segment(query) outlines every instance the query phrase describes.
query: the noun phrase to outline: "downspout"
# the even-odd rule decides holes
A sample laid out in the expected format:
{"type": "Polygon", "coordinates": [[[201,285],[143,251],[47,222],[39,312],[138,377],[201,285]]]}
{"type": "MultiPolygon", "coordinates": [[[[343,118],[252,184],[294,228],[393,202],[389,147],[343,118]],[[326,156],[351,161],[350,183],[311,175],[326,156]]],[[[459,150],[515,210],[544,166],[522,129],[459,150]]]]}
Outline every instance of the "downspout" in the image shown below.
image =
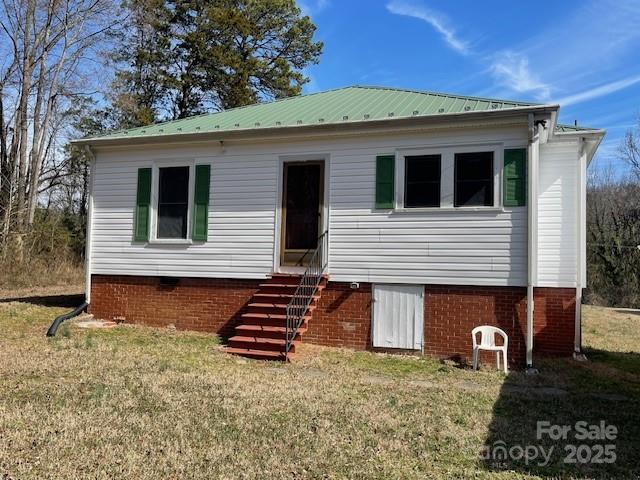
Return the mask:
{"type": "Polygon", "coordinates": [[[534,301],[534,287],[537,281],[537,264],[538,242],[537,234],[538,228],[538,175],[539,153],[539,130],[535,123],[534,115],[531,112],[528,116],[528,126],[529,136],[528,149],[527,176],[528,186],[527,190],[528,194],[528,257],[527,302],[526,345],[526,362],[527,370],[533,371],[533,345],[534,301]]]}
{"type": "Polygon", "coordinates": [[[577,258],[576,281],[574,351],[574,357],[578,360],[583,360],[584,356],[581,350],[581,339],[582,295],[585,282],[586,250],[586,175],[587,153],[587,143],[584,137],[579,138],[579,149],[577,180],[578,184],[577,193],[578,219],[577,217],[578,227],[576,257],[577,258]]]}
{"type": "Polygon", "coordinates": [[[96,159],[93,151],[89,145],[85,145],[85,152],[90,160],[88,189],[88,200],[85,239],[85,299],[87,306],[90,302],[91,292],[91,277],[92,227],[93,195],[93,184],[96,159]]]}

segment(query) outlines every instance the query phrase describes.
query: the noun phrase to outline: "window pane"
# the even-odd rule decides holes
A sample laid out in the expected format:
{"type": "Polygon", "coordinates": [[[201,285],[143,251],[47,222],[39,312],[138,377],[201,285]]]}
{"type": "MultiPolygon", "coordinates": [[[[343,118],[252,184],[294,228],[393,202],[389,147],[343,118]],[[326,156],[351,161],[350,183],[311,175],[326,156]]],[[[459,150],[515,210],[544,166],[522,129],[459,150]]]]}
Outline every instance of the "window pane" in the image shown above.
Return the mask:
{"type": "Polygon", "coordinates": [[[468,153],[456,154],[455,156],[456,166],[455,164],[457,179],[461,181],[474,180],[487,180],[493,177],[493,152],[479,152],[477,153],[468,153]]]}
{"type": "Polygon", "coordinates": [[[188,203],[188,197],[189,167],[170,167],[159,169],[159,203],[188,203]]]}
{"type": "Polygon", "coordinates": [[[159,169],[158,215],[157,238],[187,238],[188,193],[189,185],[189,167],[170,167],[159,169]]]}
{"type": "Polygon", "coordinates": [[[441,159],[440,155],[424,155],[420,156],[415,156],[405,157],[405,207],[440,207],[440,188],[441,166],[441,159]]]}
{"type": "Polygon", "coordinates": [[[493,165],[493,152],[474,152],[474,153],[455,154],[455,206],[493,206],[493,188],[494,184],[493,165]]]}
{"type": "Polygon", "coordinates": [[[187,228],[187,217],[188,205],[159,205],[158,210],[158,238],[163,238],[167,239],[174,238],[186,238],[187,228]]]}

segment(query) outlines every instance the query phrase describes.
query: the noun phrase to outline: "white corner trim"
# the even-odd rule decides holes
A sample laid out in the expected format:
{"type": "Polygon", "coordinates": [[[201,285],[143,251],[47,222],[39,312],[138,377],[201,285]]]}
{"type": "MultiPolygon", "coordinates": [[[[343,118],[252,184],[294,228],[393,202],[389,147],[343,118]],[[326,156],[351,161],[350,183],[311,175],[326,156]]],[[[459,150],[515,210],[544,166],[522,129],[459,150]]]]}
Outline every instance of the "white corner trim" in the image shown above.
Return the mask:
{"type": "Polygon", "coordinates": [[[86,144],[85,151],[90,159],[89,171],[88,200],[85,239],[85,301],[90,304],[91,296],[91,277],[92,231],[93,203],[93,193],[95,176],[96,158],[90,146],[86,144]]]}

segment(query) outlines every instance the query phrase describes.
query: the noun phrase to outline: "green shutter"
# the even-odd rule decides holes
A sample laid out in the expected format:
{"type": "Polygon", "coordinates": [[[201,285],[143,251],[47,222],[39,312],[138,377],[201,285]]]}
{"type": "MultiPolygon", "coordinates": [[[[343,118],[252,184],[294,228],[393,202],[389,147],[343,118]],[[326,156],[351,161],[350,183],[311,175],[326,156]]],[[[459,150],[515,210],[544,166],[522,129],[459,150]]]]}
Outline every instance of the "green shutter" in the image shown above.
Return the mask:
{"type": "Polygon", "coordinates": [[[207,241],[208,227],[208,214],[210,183],[210,165],[196,165],[195,170],[195,183],[193,213],[192,239],[198,241],[207,241]]]}
{"type": "Polygon", "coordinates": [[[376,181],[375,204],[375,208],[380,209],[389,209],[394,207],[395,193],[395,157],[392,155],[382,155],[376,157],[376,181]]]}
{"type": "Polygon", "coordinates": [[[136,205],[134,231],[134,241],[148,241],[149,237],[149,220],[150,214],[151,192],[152,168],[139,168],[138,173],[136,205]]]}
{"type": "Polygon", "coordinates": [[[527,150],[523,148],[521,149],[505,149],[504,154],[503,189],[503,206],[526,206],[527,188],[527,150]]]}

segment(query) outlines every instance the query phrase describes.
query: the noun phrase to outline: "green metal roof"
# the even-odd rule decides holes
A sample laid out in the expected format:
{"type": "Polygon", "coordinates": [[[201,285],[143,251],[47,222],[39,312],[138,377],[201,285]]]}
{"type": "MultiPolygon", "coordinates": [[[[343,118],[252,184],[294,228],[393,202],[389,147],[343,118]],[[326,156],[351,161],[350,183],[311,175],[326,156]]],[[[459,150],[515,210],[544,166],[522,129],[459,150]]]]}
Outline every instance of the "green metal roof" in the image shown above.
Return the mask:
{"type": "Polygon", "coordinates": [[[595,131],[599,131],[599,129],[595,128],[576,125],[558,124],[556,126],[556,132],[566,133],[575,132],[595,131]]]}
{"type": "Polygon", "coordinates": [[[114,140],[171,135],[238,131],[285,127],[308,126],[327,124],[340,124],[413,117],[435,116],[444,114],[506,110],[521,107],[536,106],[540,104],[401,89],[383,87],[352,86],[333,90],[277,100],[269,103],[262,103],[194,117],[109,133],[91,138],[103,140],[114,140]]]}

